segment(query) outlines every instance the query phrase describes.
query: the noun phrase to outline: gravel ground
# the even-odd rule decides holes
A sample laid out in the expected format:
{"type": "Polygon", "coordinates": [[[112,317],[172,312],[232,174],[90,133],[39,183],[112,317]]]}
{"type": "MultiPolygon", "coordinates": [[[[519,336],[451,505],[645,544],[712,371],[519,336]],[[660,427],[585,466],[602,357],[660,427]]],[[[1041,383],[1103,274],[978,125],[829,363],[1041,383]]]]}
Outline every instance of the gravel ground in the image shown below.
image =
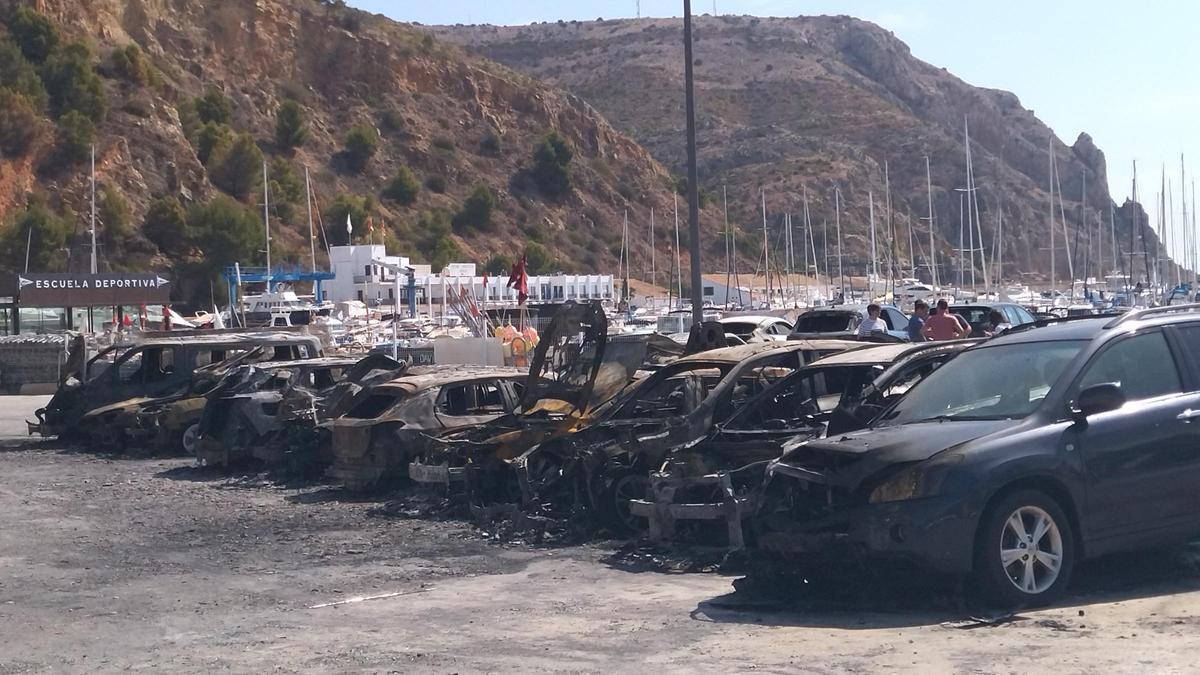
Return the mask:
{"type": "Polygon", "coordinates": [[[191,466],[187,459],[112,459],[45,444],[17,446],[24,418],[44,397],[5,397],[0,409],[0,673],[145,671],[158,672],[632,672],[986,672],[1193,672],[1200,612],[1200,556],[1189,546],[1091,562],[1079,571],[1073,593],[1057,608],[1014,615],[984,614],[961,605],[948,587],[931,593],[922,584],[872,583],[862,577],[817,588],[790,587],[762,594],[734,593],[728,576],[677,570],[670,557],[639,546],[608,543],[552,547],[500,542],[463,522],[396,517],[381,498],[356,498],[328,486],[278,484],[255,477],[230,478],[191,466]]]}

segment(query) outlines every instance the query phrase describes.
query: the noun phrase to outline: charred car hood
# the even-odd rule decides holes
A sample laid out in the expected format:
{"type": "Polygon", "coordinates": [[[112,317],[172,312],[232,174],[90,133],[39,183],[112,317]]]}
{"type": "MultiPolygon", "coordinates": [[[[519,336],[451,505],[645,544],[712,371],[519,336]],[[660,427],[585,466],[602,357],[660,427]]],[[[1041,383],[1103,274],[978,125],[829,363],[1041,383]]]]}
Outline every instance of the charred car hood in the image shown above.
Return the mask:
{"type": "Polygon", "coordinates": [[[769,467],[768,471],[854,488],[867,478],[888,467],[927,460],[943,452],[1011,428],[1020,422],[1011,420],[931,421],[891,427],[883,427],[842,435],[836,438],[792,443],[785,447],[784,454],[769,467]]]}

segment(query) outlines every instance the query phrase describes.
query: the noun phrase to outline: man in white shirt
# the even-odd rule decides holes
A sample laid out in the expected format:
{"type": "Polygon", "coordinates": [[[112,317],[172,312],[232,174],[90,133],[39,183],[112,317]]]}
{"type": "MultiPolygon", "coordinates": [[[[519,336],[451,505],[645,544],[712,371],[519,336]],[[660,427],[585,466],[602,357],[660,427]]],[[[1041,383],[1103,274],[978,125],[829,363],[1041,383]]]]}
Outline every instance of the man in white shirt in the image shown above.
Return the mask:
{"type": "Polygon", "coordinates": [[[879,332],[887,333],[888,327],[884,320],[880,319],[881,309],[880,305],[872,303],[867,308],[868,317],[861,322],[856,331],[855,336],[859,338],[869,337],[872,333],[879,332]]]}

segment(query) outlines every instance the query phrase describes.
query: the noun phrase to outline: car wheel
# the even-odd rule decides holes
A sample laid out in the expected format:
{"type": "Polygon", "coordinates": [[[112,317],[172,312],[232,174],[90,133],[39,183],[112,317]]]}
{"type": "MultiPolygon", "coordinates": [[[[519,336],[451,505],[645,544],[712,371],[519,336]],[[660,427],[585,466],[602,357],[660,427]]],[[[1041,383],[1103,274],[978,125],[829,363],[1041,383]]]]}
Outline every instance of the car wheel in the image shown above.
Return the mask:
{"type": "Polygon", "coordinates": [[[606,509],[610,525],[623,535],[632,536],[645,532],[648,524],[646,519],[631,512],[630,501],[637,499],[644,499],[649,492],[649,478],[645,474],[634,471],[627,471],[618,475],[612,482],[607,492],[606,509]]]}
{"type": "Polygon", "coordinates": [[[1019,607],[1044,605],[1054,601],[1068,585],[1075,560],[1075,542],[1071,523],[1057,502],[1042,492],[1031,490],[1020,490],[1002,496],[987,509],[981,521],[975,556],[975,571],[993,599],[1007,606],[1019,607]]]}
{"type": "Polygon", "coordinates": [[[196,447],[199,435],[199,423],[195,423],[186,427],[181,434],[180,439],[180,445],[187,455],[192,456],[196,456],[196,447]]]}

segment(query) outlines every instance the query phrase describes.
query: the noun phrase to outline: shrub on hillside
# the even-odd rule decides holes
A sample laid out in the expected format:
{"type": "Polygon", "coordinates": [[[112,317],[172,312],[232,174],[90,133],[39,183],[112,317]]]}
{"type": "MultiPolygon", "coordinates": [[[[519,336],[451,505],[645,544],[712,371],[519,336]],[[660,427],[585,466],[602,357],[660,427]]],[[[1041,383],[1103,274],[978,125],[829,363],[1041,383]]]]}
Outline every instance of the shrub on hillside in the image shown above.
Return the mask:
{"type": "Polygon", "coordinates": [[[307,124],[303,109],[296,101],[289,100],[282,104],[276,117],[275,138],[275,143],[281,150],[290,151],[304,143],[308,137],[307,124]]]}
{"type": "Polygon", "coordinates": [[[0,235],[0,253],[4,258],[8,269],[18,270],[25,269],[27,244],[28,244],[28,269],[39,271],[51,271],[65,269],[65,259],[61,251],[65,246],[72,227],[71,223],[52,211],[43,203],[36,201],[14,217],[0,235]]]}
{"type": "Polygon", "coordinates": [[[176,257],[185,251],[190,237],[190,233],[186,218],[186,212],[176,197],[165,197],[156,200],[150,204],[142,224],[142,233],[164,253],[176,257]]]}
{"type": "Polygon", "coordinates": [[[22,95],[39,111],[43,110],[47,103],[47,95],[41,79],[36,69],[23,55],[18,47],[11,41],[0,39],[0,85],[22,95]]]}
{"type": "Polygon", "coordinates": [[[97,196],[97,216],[101,225],[99,234],[110,254],[123,248],[125,240],[129,237],[131,230],[131,218],[130,207],[119,190],[110,185],[105,185],[99,192],[97,196]]]}
{"type": "Polygon", "coordinates": [[[496,253],[489,257],[484,266],[485,271],[490,275],[496,277],[509,274],[513,265],[513,261],[511,257],[506,254],[500,253],[496,253]]]}
{"type": "Polygon", "coordinates": [[[252,136],[248,132],[237,135],[227,148],[218,148],[219,152],[215,152],[210,159],[209,175],[214,185],[240,200],[250,197],[261,184],[261,177],[263,166],[263,155],[252,136]]]}
{"type": "Polygon", "coordinates": [[[427,177],[424,185],[431,191],[438,194],[444,194],[447,189],[447,182],[444,177],[436,175],[427,177]]]}
{"type": "Polygon", "coordinates": [[[221,154],[227,151],[233,140],[233,132],[229,127],[223,124],[209,122],[203,124],[196,133],[194,143],[198,159],[203,164],[207,166],[214,155],[221,154]]]}
{"type": "Polygon", "coordinates": [[[259,259],[258,251],[264,247],[262,222],[249,208],[228,196],[218,194],[208,201],[195,203],[187,209],[185,221],[191,232],[194,245],[205,253],[198,269],[209,280],[226,267],[237,261],[243,262],[259,259]]]}
{"type": "Polygon", "coordinates": [[[44,132],[41,116],[30,101],[21,94],[5,88],[0,88],[0,154],[9,159],[25,156],[39,140],[44,132]]]}
{"type": "Polygon", "coordinates": [[[350,128],[343,140],[344,151],[348,167],[355,172],[363,171],[378,149],[379,137],[374,127],[365,123],[359,123],[350,128]]]}
{"type": "Polygon", "coordinates": [[[132,83],[140,85],[149,84],[152,78],[152,70],[139,47],[131,44],[124,47],[114,48],[109,59],[109,66],[114,75],[132,83]]]}
{"type": "Polygon", "coordinates": [[[229,100],[220,90],[210,89],[204,95],[193,99],[192,106],[200,123],[229,124],[232,118],[232,104],[229,100]]]}
{"type": "Polygon", "coordinates": [[[415,202],[420,190],[420,184],[413,172],[407,167],[401,166],[384,189],[383,196],[405,206],[411,205],[415,202]]]}
{"type": "Polygon", "coordinates": [[[502,141],[500,136],[495,130],[490,130],[485,133],[480,142],[480,150],[483,154],[495,157],[502,153],[502,141]]]}
{"type": "Polygon", "coordinates": [[[347,215],[351,219],[354,241],[366,241],[367,233],[366,221],[368,216],[375,206],[373,198],[369,196],[362,197],[345,194],[338,196],[323,212],[326,232],[332,245],[343,245],[351,242],[347,236],[346,227],[347,215]]]}
{"type": "Polygon", "coordinates": [[[91,149],[95,141],[95,126],[90,118],[78,111],[72,110],[60,117],[57,123],[55,149],[56,159],[62,164],[68,164],[82,161],[90,156],[91,149]]]}
{"type": "Polygon", "coordinates": [[[14,10],[7,20],[8,31],[26,58],[35,63],[42,63],[55,49],[59,43],[58,31],[47,17],[28,6],[22,5],[14,10]]]}
{"type": "Polygon", "coordinates": [[[573,158],[573,152],[564,138],[555,130],[543,137],[534,150],[532,175],[539,189],[547,196],[557,198],[567,194],[571,189],[571,181],[570,164],[573,158]]]}
{"type": "Polygon", "coordinates": [[[46,61],[42,68],[42,80],[47,92],[51,111],[58,117],[73,110],[82,113],[95,122],[101,121],[107,112],[108,104],[102,82],[92,66],[90,50],[83,43],[74,42],[53,53],[46,61]]]}
{"type": "Polygon", "coordinates": [[[390,136],[398,135],[404,131],[404,120],[400,111],[393,108],[386,108],[378,113],[378,124],[381,131],[390,136]]]}
{"type": "Polygon", "coordinates": [[[529,242],[525,248],[525,254],[527,262],[527,272],[530,274],[545,274],[553,272],[556,264],[554,258],[547,248],[536,242],[529,242]]]}
{"type": "Polygon", "coordinates": [[[461,232],[472,230],[480,230],[487,231],[492,229],[493,225],[492,217],[497,205],[496,196],[490,188],[484,185],[477,185],[464,202],[461,208],[455,215],[453,219],[454,230],[461,232]]]}

